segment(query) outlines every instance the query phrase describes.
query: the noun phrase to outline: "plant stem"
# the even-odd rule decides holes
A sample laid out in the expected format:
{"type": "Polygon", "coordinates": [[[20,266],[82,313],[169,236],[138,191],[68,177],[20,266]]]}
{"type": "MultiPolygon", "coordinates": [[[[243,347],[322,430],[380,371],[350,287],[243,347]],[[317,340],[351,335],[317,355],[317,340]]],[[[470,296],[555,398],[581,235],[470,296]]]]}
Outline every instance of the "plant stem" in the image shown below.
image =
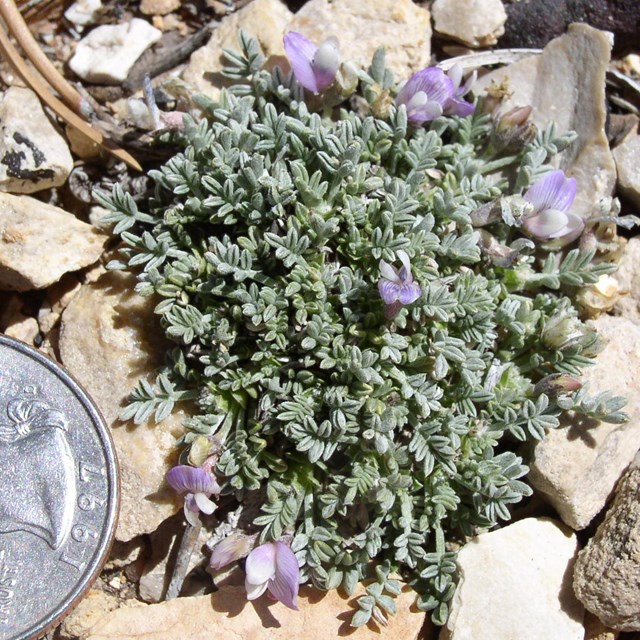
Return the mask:
{"type": "Polygon", "coordinates": [[[165,600],[174,599],[178,597],[186,576],[190,559],[195,547],[202,526],[200,521],[197,526],[187,525],[182,537],[171,579],[165,596],[165,600]]]}

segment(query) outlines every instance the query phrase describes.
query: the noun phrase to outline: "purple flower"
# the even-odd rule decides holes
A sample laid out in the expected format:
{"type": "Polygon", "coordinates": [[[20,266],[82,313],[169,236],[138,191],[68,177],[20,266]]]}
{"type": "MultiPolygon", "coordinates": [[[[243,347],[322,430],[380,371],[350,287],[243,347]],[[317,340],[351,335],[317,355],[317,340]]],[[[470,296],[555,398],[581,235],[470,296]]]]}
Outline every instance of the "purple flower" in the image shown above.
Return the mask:
{"type": "Polygon", "coordinates": [[[522,225],[526,234],[535,239],[544,242],[551,242],[552,247],[564,246],[577,238],[584,229],[585,224],[583,218],[575,214],[569,212],[576,195],[577,187],[575,179],[566,177],[563,171],[555,170],[550,172],[528,189],[524,197],[533,207],[533,212],[526,216],[522,225]]]}
{"type": "Polygon", "coordinates": [[[426,122],[434,120],[443,114],[445,108],[454,97],[454,87],[452,81],[440,68],[430,67],[414,74],[401,89],[396,98],[396,106],[405,105],[409,122],[413,125],[419,126],[426,122]]]}
{"type": "Polygon", "coordinates": [[[476,78],[475,72],[468,78],[464,85],[460,86],[462,78],[462,68],[458,65],[454,65],[446,74],[438,67],[431,67],[415,73],[401,89],[396,98],[396,105],[405,105],[409,122],[417,127],[425,122],[431,121],[442,115],[451,115],[466,116],[474,111],[475,106],[461,99],[470,89],[476,78]]]}
{"type": "Polygon", "coordinates": [[[405,251],[399,249],[397,256],[403,265],[399,270],[383,260],[381,260],[379,265],[381,276],[382,276],[378,283],[378,288],[381,296],[386,305],[393,305],[397,303],[404,305],[409,304],[418,299],[421,294],[421,288],[413,279],[409,257],[405,251]]]}
{"type": "Polygon", "coordinates": [[[291,31],[284,35],[284,47],[295,77],[298,83],[308,90],[314,93],[321,92],[330,86],[334,80],[338,69],[340,60],[337,39],[333,37],[327,39],[317,46],[300,33],[291,31]]]}
{"type": "Polygon", "coordinates": [[[213,474],[207,469],[185,465],[179,465],[172,468],[166,475],[167,482],[177,492],[184,495],[184,509],[185,517],[191,526],[195,526],[199,523],[198,514],[201,510],[204,514],[212,514],[217,505],[209,499],[211,495],[216,495],[220,493],[220,488],[213,474]]]}
{"type": "Polygon", "coordinates": [[[297,599],[299,584],[299,568],[297,560],[292,550],[282,542],[278,541],[263,544],[254,549],[246,559],[245,568],[246,572],[245,585],[248,600],[253,600],[262,595],[267,589],[272,596],[289,608],[297,610],[297,599]]]}
{"type": "Polygon", "coordinates": [[[462,78],[462,69],[458,64],[454,64],[447,74],[452,84],[453,94],[445,104],[442,112],[446,115],[455,115],[463,117],[471,114],[476,106],[461,99],[469,92],[477,77],[477,72],[475,71],[468,77],[464,85],[460,86],[462,78]]]}

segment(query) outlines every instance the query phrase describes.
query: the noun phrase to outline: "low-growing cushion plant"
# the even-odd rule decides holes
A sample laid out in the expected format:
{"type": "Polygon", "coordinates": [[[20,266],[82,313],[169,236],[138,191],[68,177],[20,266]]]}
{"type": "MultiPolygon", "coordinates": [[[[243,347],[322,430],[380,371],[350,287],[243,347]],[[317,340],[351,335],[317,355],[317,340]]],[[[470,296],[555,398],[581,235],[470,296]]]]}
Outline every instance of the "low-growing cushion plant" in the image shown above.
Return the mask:
{"type": "Polygon", "coordinates": [[[467,537],[510,518],[510,507],[532,492],[524,480],[523,442],[539,440],[564,417],[576,413],[621,422],[623,400],[605,392],[590,397],[578,377],[598,352],[598,335],[582,322],[574,295],[615,267],[596,259],[594,247],[579,237],[586,223],[570,212],[576,183],[549,166],[550,158],[572,143],[573,134],[558,136],[553,126],[536,133],[520,110],[499,118],[463,100],[460,73],[429,69],[416,75],[399,91],[379,49],[366,72],[337,66],[335,40],[311,49],[307,60],[295,56],[307,45],[295,34],[286,41],[294,72],[266,68],[257,42],[241,33],[241,53],[228,53],[227,75],[237,81],[216,100],[196,96],[201,118],[185,117],[183,130],[171,135],[183,149],[158,170],[150,171],[156,191],[140,208],[121,188],[97,197],[112,210],[109,218],[122,238],[121,258],[110,265],[137,273],[137,293],[155,298],[160,325],[173,346],[155,380],[141,380],[122,419],[164,419],[179,401],[189,399],[197,408],[178,444],[187,460],[216,477],[191,488],[181,476],[174,484],[188,496],[185,508],[190,519],[212,510],[212,493],[232,504],[262,505],[244,536],[224,549],[229,559],[248,554],[256,542],[273,567],[270,582],[248,584],[251,594],[277,590],[278,554],[296,553],[300,582],[353,593],[359,581],[368,585],[352,621],[355,626],[394,613],[400,578],[416,589],[418,606],[443,624],[455,586],[455,547],[467,537]]]}

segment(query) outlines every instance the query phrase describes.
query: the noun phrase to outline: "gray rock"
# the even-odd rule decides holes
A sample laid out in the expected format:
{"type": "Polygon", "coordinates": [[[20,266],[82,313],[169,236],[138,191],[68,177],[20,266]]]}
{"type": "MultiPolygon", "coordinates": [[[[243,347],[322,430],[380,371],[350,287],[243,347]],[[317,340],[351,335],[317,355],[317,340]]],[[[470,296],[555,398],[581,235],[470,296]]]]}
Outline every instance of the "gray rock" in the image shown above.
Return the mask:
{"type": "Polygon", "coordinates": [[[556,122],[560,133],[574,130],[579,138],[566,150],[554,159],[554,163],[578,181],[578,192],[572,210],[585,218],[590,216],[601,198],[612,195],[616,179],[616,169],[605,132],[606,109],[605,100],[605,76],[610,57],[611,41],[609,35],[583,24],[572,24],[567,34],[549,42],[541,56],[534,56],[489,73],[478,81],[476,90],[481,91],[493,82],[499,84],[505,81],[512,96],[502,105],[505,112],[515,106],[531,105],[533,109],[532,120],[538,126],[545,127],[552,121],[556,122]]]}
{"type": "Polygon", "coordinates": [[[73,161],[66,142],[53,126],[45,114],[36,94],[29,89],[20,87],[10,87],[0,98],[0,191],[15,193],[31,193],[49,188],[64,185],[73,167],[73,161]]]}
{"type": "Polygon", "coordinates": [[[504,25],[507,19],[507,14],[501,0],[435,0],[431,7],[434,23],[434,30],[438,33],[453,39],[467,46],[474,48],[491,46],[497,43],[497,39],[504,33],[504,25]]]}
{"type": "Polygon", "coordinates": [[[638,455],[620,482],[614,502],[607,512],[605,519],[578,558],[574,574],[574,588],[576,594],[585,607],[610,627],[623,631],[640,631],[640,501],[640,455],[638,455]]]}
{"type": "Polygon", "coordinates": [[[640,207],[640,136],[634,135],[628,137],[612,151],[617,170],[617,186],[619,195],[627,199],[637,207],[640,207]]]}
{"type": "Polygon", "coordinates": [[[570,578],[578,546],[576,536],[562,525],[550,519],[527,518],[499,530],[479,535],[464,546],[458,555],[460,581],[451,604],[450,618],[440,634],[440,640],[542,640],[584,640],[584,629],[582,622],[584,610],[572,591],[570,578]]]}
{"type": "Polygon", "coordinates": [[[603,351],[597,357],[595,365],[585,370],[583,381],[589,382],[592,393],[608,390],[628,398],[628,403],[624,410],[630,415],[630,421],[624,424],[612,424],[581,419],[573,424],[549,431],[541,442],[536,445],[528,479],[556,510],[567,525],[576,530],[585,528],[605,505],[619,478],[640,447],[640,327],[629,319],[604,315],[593,321],[593,325],[608,343],[603,351]]]}
{"type": "Polygon", "coordinates": [[[22,291],[45,288],[58,281],[63,274],[89,266],[99,259],[108,236],[100,233],[90,225],[79,220],[73,215],[61,209],[27,196],[18,196],[0,193],[0,288],[22,291]]]}
{"type": "Polygon", "coordinates": [[[144,51],[161,38],[162,32],[154,27],[144,20],[134,17],[131,21],[115,25],[103,25],[95,28],[84,38],[79,42],[73,55],[69,62],[69,66],[74,73],[84,80],[95,83],[104,84],[119,84],[125,81],[131,68],[144,51]]]}
{"type": "Polygon", "coordinates": [[[365,2],[354,2],[350,0],[310,0],[300,9],[287,27],[287,31],[298,31],[317,44],[329,36],[338,38],[341,58],[367,69],[376,49],[386,43],[386,64],[393,70],[397,81],[406,79],[413,73],[429,65],[430,59],[431,32],[430,13],[409,0],[369,0],[365,2]]]}
{"type": "Polygon", "coordinates": [[[154,531],[162,521],[174,514],[180,507],[180,502],[164,481],[164,475],[177,461],[176,438],[183,433],[181,422],[186,416],[180,408],[160,424],[155,424],[152,417],[144,424],[135,425],[121,422],[118,417],[126,403],[126,398],[142,376],[151,378],[156,368],[162,364],[167,343],[163,340],[153,312],[155,301],[134,294],[135,277],[118,272],[108,272],[93,284],[84,286],[75,296],[62,315],[59,348],[62,361],[94,398],[110,427],[120,464],[122,493],[121,508],[116,537],[119,541],[127,541],[141,534],[154,531]]]}

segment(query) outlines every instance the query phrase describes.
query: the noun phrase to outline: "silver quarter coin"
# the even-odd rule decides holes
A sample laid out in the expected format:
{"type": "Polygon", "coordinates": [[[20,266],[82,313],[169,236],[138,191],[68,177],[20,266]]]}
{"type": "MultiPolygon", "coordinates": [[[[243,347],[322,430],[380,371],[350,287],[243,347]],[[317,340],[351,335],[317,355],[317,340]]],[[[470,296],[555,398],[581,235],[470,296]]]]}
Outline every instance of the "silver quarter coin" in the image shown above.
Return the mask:
{"type": "Polygon", "coordinates": [[[96,406],[83,389],[58,365],[36,350],[0,334],[0,640],[25,640],[39,637],[58,622],[81,597],[97,576],[107,557],[115,530],[119,500],[118,474],[114,449],[107,427],[96,406]]]}

